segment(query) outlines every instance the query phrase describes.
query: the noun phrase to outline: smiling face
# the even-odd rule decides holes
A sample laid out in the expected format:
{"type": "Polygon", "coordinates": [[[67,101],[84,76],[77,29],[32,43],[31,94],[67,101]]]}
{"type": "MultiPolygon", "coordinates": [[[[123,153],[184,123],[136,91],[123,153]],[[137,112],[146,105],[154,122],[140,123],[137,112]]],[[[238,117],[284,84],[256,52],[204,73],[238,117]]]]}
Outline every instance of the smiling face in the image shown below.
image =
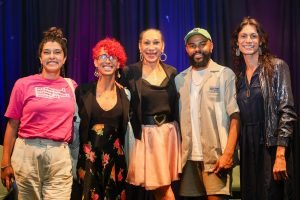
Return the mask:
{"type": "Polygon", "coordinates": [[[94,60],[94,64],[97,69],[98,72],[101,76],[98,77],[105,76],[113,76],[114,78],[115,73],[119,68],[120,64],[118,60],[115,56],[110,56],[104,48],[101,48],[101,49],[97,58],[95,59],[94,60]]]}
{"type": "Polygon", "coordinates": [[[161,33],[157,30],[151,29],[142,33],[142,36],[139,43],[139,49],[144,59],[143,58],[143,62],[150,63],[160,62],[159,61],[160,57],[162,53],[164,50],[164,44],[161,33]]]}
{"type": "Polygon", "coordinates": [[[62,48],[60,44],[56,42],[48,41],[43,45],[42,50],[40,56],[40,62],[43,68],[42,71],[43,74],[60,74],[60,71],[62,67],[66,60],[66,54],[65,56],[62,48]]]}
{"type": "Polygon", "coordinates": [[[213,43],[208,39],[201,35],[195,35],[191,37],[190,37],[186,45],[186,51],[189,57],[189,60],[192,67],[197,69],[198,68],[205,68],[207,65],[211,57],[211,55],[213,48],[213,43]]]}
{"type": "Polygon", "coordinates": [[[259,35],[257,31],[255,26],[248,24],[244,26],[238,34],[238,36],[237,45],[243,55],[254,55],[259,53],[258,50],[261,42],[260,41],[259,35]]]}

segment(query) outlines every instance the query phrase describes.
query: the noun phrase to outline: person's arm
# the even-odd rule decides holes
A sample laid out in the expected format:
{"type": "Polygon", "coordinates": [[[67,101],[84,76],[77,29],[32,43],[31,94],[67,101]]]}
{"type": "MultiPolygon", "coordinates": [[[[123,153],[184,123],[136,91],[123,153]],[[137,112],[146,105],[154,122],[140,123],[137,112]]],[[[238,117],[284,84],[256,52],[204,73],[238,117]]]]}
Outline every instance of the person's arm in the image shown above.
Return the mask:
{"type": "Polygon", "coordinates": [[[288,175],[286,165],[286,147],[288,146],[293,134],[294,123],[297,119],[297,115],[295,111],[294,104],[293,96],[291,88],[290,72],[288,65],[284,61],[280,60],[277,67],[278,67],[277,79],[279,84],[276,87],[276,103],[278,106],[278,112],[279,117],[278,126],[277,131],[278,129],[278,134],[276,154],[275,161],[273,167],[273,176],[274,180],[278,180],[287,179],[288,175]]]}
{"type": "Polygon", "coordinates": [[[233,157],[237,142],[239,135],[240,124],[240,120],[239,113],[233,113],[230,117],[230,125],[227,143],[223,154],[218,160],[213,169],[213,172],[217,174],[223,169],[228,169],[232,168],[233,164],[233,157]]]}
{"type": "Polygon", "coordinates": [[[12,186],[14,178],[14,173],[13,169],[11,165],[11,155],[14,147],[15,141],[17,137],[17,133],[20,121],[18,120],[13,119],[9,119],[6,129],[4,140],[3,150],[3,154],[1,164],[1,177],[2,183],[9,191],[12,186]]]}

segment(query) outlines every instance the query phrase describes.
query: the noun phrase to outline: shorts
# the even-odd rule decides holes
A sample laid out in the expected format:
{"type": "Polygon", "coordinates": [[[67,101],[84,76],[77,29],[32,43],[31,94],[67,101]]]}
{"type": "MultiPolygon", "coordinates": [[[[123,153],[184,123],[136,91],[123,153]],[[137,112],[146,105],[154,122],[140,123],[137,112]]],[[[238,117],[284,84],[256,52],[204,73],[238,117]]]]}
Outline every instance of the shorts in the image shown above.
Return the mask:
{"type": "Polygon", "coordinates": [[[232,170],[225,173],[220,176],[212,172],[208,172],[204,171],[204,165],[202,161],[194,161],[188,160],[183,169],[183,171],[180,182],[179,196],[188,196],[192,197],[212,195],[231,195],[232,170]]]}

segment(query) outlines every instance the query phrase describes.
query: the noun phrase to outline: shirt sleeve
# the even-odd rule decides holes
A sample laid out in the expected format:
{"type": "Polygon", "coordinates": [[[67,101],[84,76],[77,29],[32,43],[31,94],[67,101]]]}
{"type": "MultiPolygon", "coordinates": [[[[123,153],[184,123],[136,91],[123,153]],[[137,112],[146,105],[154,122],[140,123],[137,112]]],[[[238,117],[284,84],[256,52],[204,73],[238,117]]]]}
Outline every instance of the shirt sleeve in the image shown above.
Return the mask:
{"type": "Polygon", "coordinates": [[[5,113],[5,117],[19,120],[21,118],[24,105],[24,95],[25,89],[21,81],[19,79],[15,84],[12,90],[9,102],[7,109],[5,113]]]}
{"type": "Polygon", "coordinates": [[[229,68],[224,70],[225,82],[225,103],[228,116],[230,116],[234,113],[239,112],[239,108],[237,103],[236,94],[236,88],[235,79],[236,81],[235,75],[229,68]]]}

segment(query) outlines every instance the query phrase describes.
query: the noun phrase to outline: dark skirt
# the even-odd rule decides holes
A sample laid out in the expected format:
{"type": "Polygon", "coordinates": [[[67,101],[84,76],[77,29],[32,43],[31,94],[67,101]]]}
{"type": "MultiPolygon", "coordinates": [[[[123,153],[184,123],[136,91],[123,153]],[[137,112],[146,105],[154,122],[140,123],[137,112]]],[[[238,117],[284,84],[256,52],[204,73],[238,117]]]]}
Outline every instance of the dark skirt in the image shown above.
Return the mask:
{"type": "Polygon", "coordinates": [[[241,122],[240,145],[240,149],[241,161],[240,159],[241,171],[241,195],[243,200],[276,200],[291,199],[292,195],[291,184],[293,176],[291,167],[292,157],[289,146],[286,150],[287,169],[289,177],[286,181],[275,181],[273,178],[273,168],[276,156],[276,152],[277,146],[267,147],[265,137],[264,101],[259,80],[259,73],[260,67],[253,74],[250,85],[245,77],[238,88],[238,92],[237,99],[240,110],[241,122]]]}

